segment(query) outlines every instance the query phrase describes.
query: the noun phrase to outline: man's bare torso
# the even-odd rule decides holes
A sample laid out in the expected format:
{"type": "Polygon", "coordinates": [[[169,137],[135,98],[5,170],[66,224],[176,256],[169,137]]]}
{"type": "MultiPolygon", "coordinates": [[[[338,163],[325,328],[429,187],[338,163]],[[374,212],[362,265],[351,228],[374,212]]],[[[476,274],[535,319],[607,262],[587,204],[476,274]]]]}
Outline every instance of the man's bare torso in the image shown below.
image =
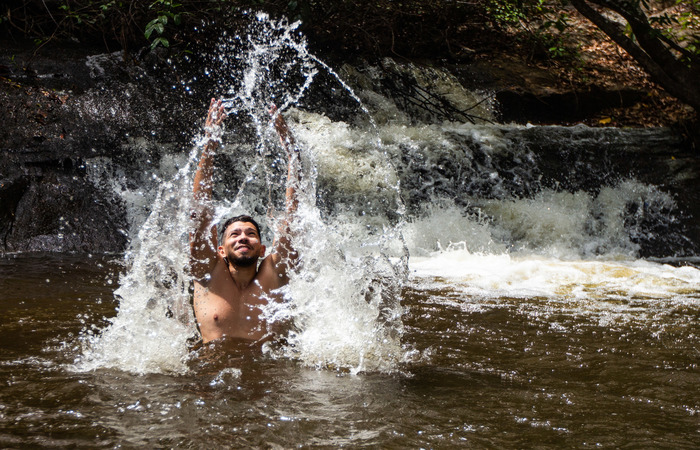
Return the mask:
{"type": "Polygon", "coordinates": [[[223,261],[219,261],[208,281],[194,281],[194,309],[200,331],[205,342],[220,338],[224,336],[249,340],[258,340],[268,334],[266,323],[260,316],[263,306],[279,297],[280,295],[270,292],[278,287],[280,283],[275,279],[271,269],[272,261],[270,256],[262,262],[255,278],[245,287],[241,288],[234,283],[228,272],[228,267],[223,261]]]}

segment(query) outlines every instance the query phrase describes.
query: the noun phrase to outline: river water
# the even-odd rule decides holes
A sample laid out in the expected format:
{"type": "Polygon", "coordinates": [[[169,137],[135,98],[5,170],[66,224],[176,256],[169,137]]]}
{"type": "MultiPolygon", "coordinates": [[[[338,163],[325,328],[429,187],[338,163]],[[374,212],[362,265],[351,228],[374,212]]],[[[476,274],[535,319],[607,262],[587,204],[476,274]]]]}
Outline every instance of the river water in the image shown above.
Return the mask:
{"type": "MultiPolygon", "coordinates": [[[[124,255],[14,254],[0,258],[0,381],[0,447],[337,447],[440,448],[461,446],[502,448],[571,447],[695,448],[700,437],[699,414],[700,273],[696,248],[677,219],[684,214],[666,189],[610,169],[610,161],[591,157],[602,144],[632,150],[658,138],[659,132],[592,131],[581,127],[536,127],[537,132],[576,158],[554,170],[523,138],[533,127],[465,123],[406,114],[394,100],[368,88],[347,92],[360,114],[347,122],[300,106],[318,70],[324,70],[344,93],[348,88],[338,75],[308,53],[293,26],[258,17],[266,33],[226,41],[218,60],[227,61],[232,44],[240,64],[219,92],[228,98],[230,117],[217,164],[214,208],[219,219],[245,211],[262,217],[264,240],[271,240],[281,203],[285,164],[266,115],[271,97],[283,109],[301,150],[304,175],[294,240],[303,264],[282,292],[285,301],[267,306],[264,317],[282,330],[280,339],[259,347],[227,339],[202,346],[191,309],[187,241],[192,175],[199,148],[166,154],[134,175],[102,158],[86,161],[86,171],[96,185],[111,186],[128,208],[130,247],[124,255]]],[[[454,81],[422,70],[413,74],[437,89],[454,81]]],[[[475,94],[453,87],[449,98],[467,104],[475,94]]],[[[485,101],[473,114],[489,118],[491,106],[485,101]]]]}
{"type": "Polygon", "coordinates": [[[0,260],[2,324],[0,331],[3,348],[0,363],[0,445],[7,448],[34,446],[87,447],[235,447],[352,446],[427,448],[461,446],[511,448],[534,447],[585,447],[694,448],[698,439],[698,397],[699,271],[691,267],[677,268],[644,261],[565,261],[467,255],[459,251],[417,261],[401,296],[405,310],[402,342],[414,352],[391,373],[371,372],[352,374],[346,370],[315,367],[290,358],[275,358],[231,341],[195,349],[184,373],[136,373],[109,367],[80,372],[73,364],[82,350],[77,336],[87,327],[104,325],[104,318],[115,316],[114,284],[108,284],[122,268],[121,258],[59,255],[20,255],[0,260]]]}

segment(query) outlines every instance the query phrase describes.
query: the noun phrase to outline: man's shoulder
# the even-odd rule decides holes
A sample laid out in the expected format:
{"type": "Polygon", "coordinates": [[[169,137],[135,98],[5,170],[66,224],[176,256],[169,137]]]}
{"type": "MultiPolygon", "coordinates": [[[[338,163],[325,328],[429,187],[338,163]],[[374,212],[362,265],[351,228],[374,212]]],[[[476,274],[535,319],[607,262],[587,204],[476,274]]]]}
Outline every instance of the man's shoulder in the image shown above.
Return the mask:
{"type": "Polygon", "coordinates": [[[197,279],[193,280],[194,290],[194,295],[197,296],[207,295],[211,281],[209,277],[205,277],[201,279],[197,279]]]}
{"type": "Polygon", "coordinates": [[[230,277],[228,270],[223,262],[219,260],[215,264],[212,269],[200,277],[194,277],[193,282],[196,288],[208,290],[214,285],[220,282],[228,280],[230,277]]]}
{"type": "Polygon", "coordinates": [[[260,283],[269,288],[272,289],[279,287],[279,272],[278,268],[279,256],[273,253],[265,257],[258,267],[258,271],[256,277],[260,283]]]}
{"type": "Polygon", "coordinates": [[[259,267],[259,271],[263,266],[264,265],[272,265],[273,267],[279,262],[280,256],[278,253],[273,252],[264,257],[259,267]]]}

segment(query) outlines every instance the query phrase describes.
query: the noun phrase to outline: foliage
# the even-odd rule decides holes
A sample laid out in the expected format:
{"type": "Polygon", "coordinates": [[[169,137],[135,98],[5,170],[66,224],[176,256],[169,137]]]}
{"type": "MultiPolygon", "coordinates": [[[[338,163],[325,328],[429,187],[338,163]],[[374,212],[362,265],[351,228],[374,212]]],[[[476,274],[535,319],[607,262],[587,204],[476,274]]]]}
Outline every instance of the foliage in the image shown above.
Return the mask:
{"type": "Polygon", "coordinates": [[[222,0],[201,1],[195,0],[152,0],[148,1],[132,0],[82,0],[26,1],[8,0],[6,5],[0,11],[0,34],[14,38],[30,38],[41,44],[54,40],[78,40],[83,42],[96,40],[108,47],[117,46],[124,50],[142,46],[149,41],[151,48],[162,46],[166,47],[184,41],[185,25],[190,25],[209,19],[219,12],[224,4],[235,6],[237,2],[222,0]]]}
{"type": "Polygon", "coordinates": [[[562,7],[561,2],[554,0],[489,0],[486,9],[490,17],[498,27],[514,27],[516,33],[525,36],[534,49],[542,49],[552,58],[575,58],[577,54],[576,48],[569,46],[565,43],[570,27],[568,14],[562,7]]]}
{"type": "MultiPolygon", "coordinates": [[[[412,58],[423,57],[453,61],[468,60],[483,47],[492,52],[518,45],[533,58],[578,59],[578,45],[571,37],[569,0],[479,0],[475,1],[433,0],[345,0],[341,1],[309,0],[41,0],[28,1],[7,0],[0,13],[0,35],[28,37],[41,44],[53,39],[77,39],[82,42],[102,42],[108,49],[115,46],[127,50],[149,45],[152,50],[158,47],[182,47],[192,40],[193,29],[203,22],[217,22],[217,26],[228,27],[229,13],[248,9],[265,11],[274,16],[283,15],[302,22],[301,29],[318,48],[341,55],[392,55],[412,58]]],[[[698,36],[700,0],[675,0],[684,5],[680,10],[651,16],[650,20],[660,35],[681,50],[689,64],[689,55],[700,53],[700,40],[698,36]]],[[[649,6],[662,0],[638,0],[649,6]]]]}
{"type": "Polygon", "coordinates": [[[680,8],[681,14],[672,15],[666,13],[662,5],[645,0],[571,0],[574,7],[628,53],[656,82],[671,94],[700,112],[700,86],[697,81],[700,77],[700,55],[697,51],[699,36],[691,31],[698,18],[698,2],[695,0],[680,2],[675,6],[680,8]],[[612,13],[622,18],[627,27],[622,27],[619,21],[610,19],[612,13]],[[684,22],[678,21],[678,16],[682,17],[684,22]]]}
{"type": "Polygon", "coordinates": [[[188,41],[194,28],[204,22],[216,22],[221,26],[234,13],[249,9],[263,11],[275,16],[284,15],[293,20],[301,20],[303,32],[322,46],[343,53],[350,51],[374,55],[391,54],[406,56],[429,55],[440,57],[461,58],[464,52],[462,42],[471,41],[500,42],[490,38],[492,25],[497,21],[489,18],[483,2],[465,2],[450,0],[436,0],[429,2],[422,0],[347,0],[332,2],[321,0],[147,0],[38,0],[30,1],[6,0],[0,10],[0,37],[29,38],[40,41],[77,39],[82,42],[97,41],[109,47],[118,46],[125,50],[142,47],[147,43],[152,47],[182,45],[188,41]]]}
{"type": "Polygon", "coordinates": [[[517,24],[521,21],[527,19],[527,14],[523,6],[522,2],[516,2],[508,0],[490,0],[486,6],[486,10],[492,18],[494,22],[500,25],[508,25],[517,24]]]}
{"type": "MultiPolygon", "coordinates": [[[[660,34],[668,42],[673,42],[686,51],[693,55],[700,56],[700,31],[695,31],[700,29],[700,0],[676,0],[676,5],[681,6],[681,9],[673,12],[664,11],[660,14],[654,15],[650,17],[650,22],[660,34]]],[[[686,63],[690,64],[691,57],[684,56],[686,63]]],[[[645,2],[645,8],[651,9],[649,3],[645,2]]]]}
{"type": "Polygon", "coordinates": [[[151,50],[160,45],[169,48],[169,40],[163,36],[164,32],[169,20],[175,25],[181,25],[181,13],[178,12],[182,5],[171,0],[157,0],[149,6],[149,9],[155,9],[157,6],[157,17],[150,21],[146,26],[144,34],[146,39],[150,39],[155,30],[156,36],[151,42],[151,50]]]}

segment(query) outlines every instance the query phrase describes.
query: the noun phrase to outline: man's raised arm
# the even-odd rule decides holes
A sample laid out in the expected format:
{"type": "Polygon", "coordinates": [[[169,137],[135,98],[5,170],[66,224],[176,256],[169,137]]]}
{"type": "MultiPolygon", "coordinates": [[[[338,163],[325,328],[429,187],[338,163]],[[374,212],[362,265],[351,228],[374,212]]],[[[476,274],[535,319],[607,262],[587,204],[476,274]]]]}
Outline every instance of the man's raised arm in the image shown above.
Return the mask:
{"type": "Polygon", "coordinates": [[[194,222],[193,228],[190,233],[190,251],[191,257],[190,261],[192,273],[196,279],[201,279],[212,270],[216,262],[217,235],[215,226],[213,226],[213,212],[211,204],[213,177],[213,156],[219,144],[221,135],[220,126],[226,116],[221,100],[217,101],[212,97],[205,125],[206,140],[194,178],[192,218],[194,222]]]}
{"type": "Polygon", "coordinates": [[[298,254],[292,246],[291,239],[290,221],[291,221],[298,208],[298,199],[297,192],[301,179],[300,156],[293,137],[281,113],[273,106],[270,111],[275,129],[280,139],[280,141],[287,154],[288,160],[288,170],[286,188],[286,199],[285,216],[279,227],[275,243],[273,244],[274,252],[279,256],[275,262],[278,267],[278,272],[286,276],[286,272],[287,266],[295,264],[298,254]]]}

